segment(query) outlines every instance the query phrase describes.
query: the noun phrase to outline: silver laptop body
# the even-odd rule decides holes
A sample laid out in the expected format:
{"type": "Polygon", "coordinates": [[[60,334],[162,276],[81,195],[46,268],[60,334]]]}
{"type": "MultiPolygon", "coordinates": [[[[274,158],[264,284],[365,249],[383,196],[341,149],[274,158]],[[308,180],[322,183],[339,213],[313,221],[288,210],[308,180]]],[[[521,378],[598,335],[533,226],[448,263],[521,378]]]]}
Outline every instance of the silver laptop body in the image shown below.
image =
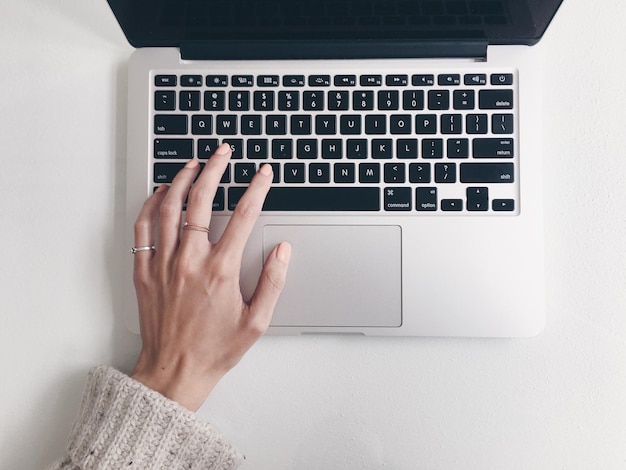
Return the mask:
{"type": "MultiPolygon", "coordinates": [[[[135,51],[130,58],[128,80],[127,243],[133,246],[132,224],[143,202],[159,184],[167,183],[188,158],[206,159],[218,143],[230,142],[234,155],[215,199],[210,238],[217,241],[252,172],[262,163],[272,163],[277,178],[245,251],[241,284],[244,295],[251,296],[265,257],[275,244],[286,239],[293,247],[287,284],[273,317],[269,334],[348,334],[414,336],[524,337],[539,334],[545,322],[543,263],[541,76],[536,51],[529,46],[540,38],[561,2],[482,1],[436,2],[346,2],[315,2],[317,13],[311,14],[311,2],[217,2],[137,2],[108,0],[135,51]],[[269,8],[274,25],[281,14],[303,16],[265,36],[262,30],[268,22],[262,8],[269,8]],[[242,20],[241,29],[219,15],[238,13],[234,5],[256,9],[242,20]],[[379,26],[369,30],[361,25],[357,11],[369,11],[379,26]],[[338,14],[353,26],[332,27],[338,14]]],[[[126,316],[129,330],[139,332],[130,264],[126,316]]]]}

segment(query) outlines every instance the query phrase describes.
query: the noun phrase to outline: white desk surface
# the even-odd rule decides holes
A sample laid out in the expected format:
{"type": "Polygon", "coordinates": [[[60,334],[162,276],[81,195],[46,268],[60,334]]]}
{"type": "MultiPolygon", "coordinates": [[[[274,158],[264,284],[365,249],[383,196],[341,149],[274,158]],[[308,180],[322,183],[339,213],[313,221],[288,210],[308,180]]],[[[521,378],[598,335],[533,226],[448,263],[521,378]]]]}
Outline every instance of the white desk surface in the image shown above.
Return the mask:
{"type": "MultiPolygon", "coordinates": [[[[264,338],[220,384],[201,411],[249,458],[247,468],[262,469],[553,469],[626,469],[626,94],[623,82],[626,76],[626,4],[620,0],[567,0],[535,52],[541,58],[545,80],[545,173],[547,328],[538,338],[519,340],[346,338],[342,337],[264,338]]],[[[0,469],[41,468],[60,454],[78,406],[88,367],[105,362],[129,371],[139,350],[139,338],[125,331],[119,316],[121,293],[120,259],[130,255],[123,242],[125,169],[125,62],[131,50],[104,0],[1,0],[0,5],[0,265],[0,372],[0,469]]]]}

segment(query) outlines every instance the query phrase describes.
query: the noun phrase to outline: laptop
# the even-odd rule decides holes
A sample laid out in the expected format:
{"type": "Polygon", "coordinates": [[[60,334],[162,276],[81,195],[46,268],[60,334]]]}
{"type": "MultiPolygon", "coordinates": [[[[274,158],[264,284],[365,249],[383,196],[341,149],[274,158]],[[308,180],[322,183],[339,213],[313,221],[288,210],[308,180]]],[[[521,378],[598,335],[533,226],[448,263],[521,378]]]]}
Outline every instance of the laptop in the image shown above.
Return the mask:
{"type": "MultiPolygon", "coordinates": [[[[214,199],[210,238],[217,241],[254,172],[264,163],[272,164],[275,181],[243,256],[241,287],[245,296],[251,296],[267,253],[280,241],[289,241],[293,248],[287,283],[267,332],[278,335],[335,334],[401,336],[527,337],[539,334],[544,325],[541,99],[540,57],[532,45],[539,41],[560,5],[559,0],[107,0],[127,38],[136,49],[129,60],[128,87],[127,227],[129,247],[133,244],[132,225],[144,200],[161,184],[168,183],[190,157],[205,163],[218,145],[228,141],[234,153],[214,199]]],[[[126,314],[129,330],[139,332],[134,291],[130,280],[126,314]]]]}

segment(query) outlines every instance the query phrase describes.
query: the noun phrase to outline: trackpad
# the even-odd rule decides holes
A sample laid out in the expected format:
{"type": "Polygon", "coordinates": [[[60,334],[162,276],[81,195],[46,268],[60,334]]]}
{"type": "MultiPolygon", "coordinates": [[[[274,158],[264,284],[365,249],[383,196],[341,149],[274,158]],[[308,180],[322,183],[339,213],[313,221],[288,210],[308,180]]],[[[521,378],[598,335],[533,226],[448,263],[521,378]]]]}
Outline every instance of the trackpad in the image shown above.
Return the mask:
{"type": "Polygon", "coordinates": [[[277,305],[272,322],[272,326],[355,327],[398,327],[402,324],[401,231],[400,226],[342,226],[268,225],[263,228],[264,259],[277,243],[288,241],[292,246],[292,253],[286,286],[277,305]]]}

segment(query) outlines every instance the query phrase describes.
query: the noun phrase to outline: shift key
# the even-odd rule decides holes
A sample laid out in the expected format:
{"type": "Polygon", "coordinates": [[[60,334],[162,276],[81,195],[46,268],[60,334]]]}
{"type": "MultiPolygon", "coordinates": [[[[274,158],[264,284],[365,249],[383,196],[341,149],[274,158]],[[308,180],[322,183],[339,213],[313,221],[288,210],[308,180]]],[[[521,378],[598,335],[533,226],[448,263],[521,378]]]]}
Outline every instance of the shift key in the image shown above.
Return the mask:
{"type": "Polygon", "coordinates": [[[460,181],[463,183],[513,183],[515,179],[513,163],[462,163],[460,166],[460,181]]]}

